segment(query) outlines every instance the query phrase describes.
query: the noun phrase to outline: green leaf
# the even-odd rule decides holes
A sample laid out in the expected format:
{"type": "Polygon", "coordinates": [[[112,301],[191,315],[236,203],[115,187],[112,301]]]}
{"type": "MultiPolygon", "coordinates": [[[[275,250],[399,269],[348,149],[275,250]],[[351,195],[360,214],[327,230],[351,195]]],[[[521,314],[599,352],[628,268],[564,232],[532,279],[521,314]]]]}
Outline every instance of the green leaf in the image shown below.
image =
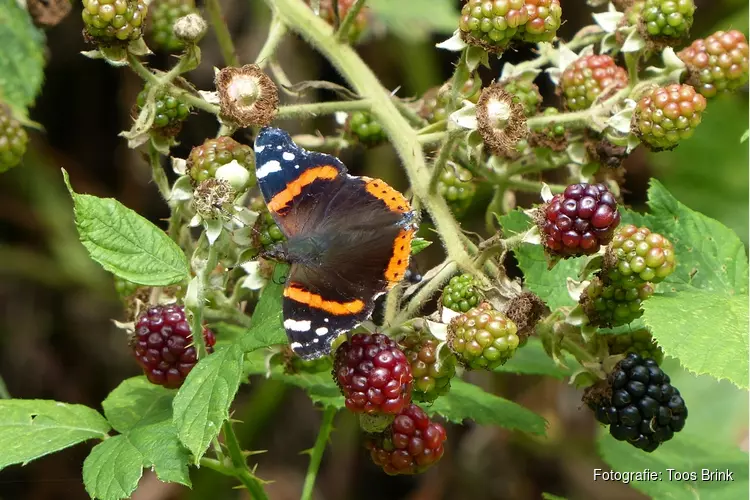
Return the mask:
{"type": "Polygon", "coordinates": [[[140,454],[142,467],[153,468],[160,480],[167,482],[175,482],[190,486],[188,467],[188,453],[178,439],[176,429],[172,422],[172,403],[175,396],[175,391],[152,384],[143,376],[124,380],[107,398],[102,404],[106,416],[111,425],[124,436],[127,440],[140,454]]]}
{"type": "Polygon", "coordinates": [[[564,369],[556,365],[552,359],[547,355],[542,344],[541,340],[535,337],[530,337],[526,345],[518,349],[510,360],[503,365],[498,367],[493,371],[500,372],[533,375],[541,375],[550,376],[559,379],[564,379],[572,374],[573,368],[577,366],[575,359],[570,356],[565,356],[565,362],[569,369],[564,369]]]}
{"type": "MultiPolygon", "coordinates": [[[[576,305],[567,290],[567,277],[577,279],[585,258],[577,258],[561,260],[549,271],[548,263],[542,246],[525,243],[513,251],[524,274],[524,285],[537,295],[553,310],[560,307],[576,305]]],[[[523,233],[531,227],[532,223],[531,219],[520,210],[516,210],[498,218],[507,236],[523,233]]]]}
{"type": "Polygon", "coordinates": [[[181,441],[193,455],[193,461],[197,464],[211,442],[218,434],[223,423],[229,416],[228,411],[239,386],[243,365],[243,351],[236,343],[216,350],[216,351],[200,360],[190,373],[175,397],[173,403],[173,421],[181,441]]]}
{"type": "Polygon", "coordinates": [[[43,32],[35,27],[27,11],[19,6],[17,0],[0,0],[0,47],[4,48],[0,52],[0,101],[4,101],[20,111],[24,111],[34,103],[35,99],[41,88],[44,76],[44,48],[45,38],[43,32]]]}
{"type": "Polygon", "coordinates": [[[11,464],[24,464],[43,456],[66,448],[89,439],[104,439],[110,430],[109,424],[98,412],[91,408],[82,405],[68,404],[46,400],[0,400],[0,470],[11,464]]]}
{"type": "Polygon", "coordinates": [[[542,499],[545,500],[567,500],[563,497],[544,492],[543,494],[542,492],[542,499]]]}
{"type": "Polygon", "coordinates": [[[618,442],[607,433],[603,432],[598,442],[599,452],[606,462],[617,471],[631,473],[648,469],[658,474],[658,479],[649,481],[634,480],[629,484],[636,489],[655,498],[661,498],[693,500],[720,500],[746,498],[748,489],[748,455],[735,446],[724,446],[711,441],[710,435],[699,436],[681,433],[671,440],[663,444],[654,452],[646,453],[625,442],[618,442]],[[733,474],[733,481],[703,481],[701,474],[703,470],[713,471],[717,469],[721,471],[730,470],[733,474]],[[692,472],[696,474],[696,480],[682,480],[670,479],[669,468],[679,472],[692,472]]]}
{"type": "Polygon", "coordinates": [[[289,266],[285,264],[276,264],[273,278],[263,289],[258,303],[252,316],[251,326],[240,340],[242,347],[246,353],[261,348],[279,344],[287,344],[288,342],[283,325],[282,312],[282,302],[283,284],[289,271],[289,266]]]}
{"type": "Polygon", "coordinates": [[[164,286],[180,282],[190,277],[190,270],[187,258],[177,244],[168,237],[166,233],[144,218],[113,199],[77,194],[71,188],[67,173],[63,170],[64,179],[74,201],[75,219],[80,238],[92,258],[107,270],[124,279],[141,285],[154,286],[164,286]]]}
{"type": "Polygon", "coordinates": [[[727,379],[742,388],[748,388],[748,361],[749,350],[747,333],[749,326],[747,295],[733,295],[696,290],[697,291],[682,291],[677,294],[666,296],[655,296],[644,302],[644,321],[657,338],[659,344],[666,353],[679,359],[686,368],[698,374],[709,374],[718,379],[727,379]]]}
{"type": "Polygon", "coordinates": [[[96,446],[85,460],[83,466],[83,477],[85,488],[91,498],[106,500],[117,500],[129,498],[135,490],[142,475],[142,456],[133,444],[131,444],[123,434],[110,438],[96,446]]]}
{"type": "Polygon", "coordinates": [[[438,414],[455,423],[462,423],[464,419],[470,419],[481,425],[497,425],[512,430],[518,430],[533,434],[544,435],[546,431],[546,421],[539,415],[515,403],[495,395],[486,392],[477,386],[455,378],[451,383],[451,389],[446,395],[439,398],[429,406],[425,405],[425,411],[432,415],[438,414]]]}
{"type": "Polygon", "coordinates": [[[412,256],[416,255],[431,245],[433,242],[428,240],[418,237],[411,240],[411,249],[410,251],[412,256]]]}
{"type": "Polygon", "coordinates": [[[406,2],[398,2],[391,0],[371,0],[366,3],[376,16],[385,23],[389,30],[397,36],[405,40],[414,41],[424,40],[432,33],[449,34],[457,28],[456,20],[460,16],[455,4],[450,0],[410,0],[406,2]]]}

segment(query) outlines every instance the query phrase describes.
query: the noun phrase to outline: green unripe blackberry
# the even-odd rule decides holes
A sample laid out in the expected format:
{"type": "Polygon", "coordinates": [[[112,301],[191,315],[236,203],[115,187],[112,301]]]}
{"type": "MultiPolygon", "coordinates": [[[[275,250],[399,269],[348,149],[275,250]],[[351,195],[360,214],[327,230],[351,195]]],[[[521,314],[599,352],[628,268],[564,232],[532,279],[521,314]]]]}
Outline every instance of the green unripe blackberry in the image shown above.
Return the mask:
{"type": "Polygon", "coordinates": [[[676,264],[674,247],[670,241],[658,233],[652,233],[650,229],[629,224],[618,228],[607,250],[607,258],[605,259],[604,272],[607,280],[624,288],[628,288],[642,284],[646,282],[658,283],[674,272],[676,264]]]}
{"type": "Polygon", "coordinates": [[[198,9],[195,6],[194,0],[155,0],[150,5],[150,21],[151,37],[155,46],[156,47],[165,51],[174,52],[181,50],[184,46],[184,42],[177,38],[173,30],[175,22],[180,18],[189,14],[198,13],[198,9]]]}
{"type": "Polygon", "coordinates": [[[412,332],[404,337],[399,343],[403,347],[403,351],[409,362],[413,377],[412,398],[417,401],[426,402],[431,402],[450,391],[450,380],[455,376],[456,366],[456,357],[447,349],[439,351],[440,343],[437,339],[422,335],[417,332],[412,332]]]}
{"type": "Polygon", "coordinates": [[[680,141],[692,136],[696,127],[700,124],[702,112],[706,109],[706,100],[689,85],[672,84],[665,87],[658,88],[638,101],[632,120],[632,128],[642,141],[653,150],[657,151],[676,147],[680,141]]]}
{"type": "Polygon", "coordinates": [[[560,91],[564,99],[566,108],[572,111],[577,111],[589,108],[604,89],[617,90],[627,87],[629,80],[627,71],[616,64],[613,58],[608,55],[589,55],[580,58],[569,65],[562,74],[560,80],[560,91]]]}
{"type": "Polygon", "coordinates": [[[120,298],[125,299],[135,294],[138,289],[141,286],[121,278],[117,276],[114,276],[114,287],[120,298]]]}
{"type": "Polygon", "coordinates": [[[651,296],[654,290],[652,283],[646,283],[630,288],[623,288],[614,284],[605,285],[599,278],[595,278],[584,291],[580,300],[581,304],[590,324],[602,327],[613,327],[627,324],[642,316],[642,302],[651,296]]]}
{"type": "MultiPolygon", "coordinates": [[[[152,129],[161,135],[168,137],[173,137],[179,133],[183,123],[190,114],[192,109],[188,104],[171,94],[167,88],[157,90],[155,97],[155,117],[152,125],[152,129]]],[[[147,85],[138,95],[136,101],[136,106],[139,111],[145,106],[148,93],[150,89],[147,85]]]]}
{"type": "Polygon", "coordinates": [[[693,23],[693,17],[696,7],[693,0],[644,0],[643,4],[639,4],[641,26],[646,35],[652,38],[681,38],[687,35],[693,23]]]}
{"type": "Polygon", "coordinates": [[[19,164],[26,151],[28,136],[22,125],[13,117],[11,109],[4,104],[0,104],[0,174],[19,164]]]}
{"type": "Polygon", "coordinates": [[[82,18],[85,26],[85,33],[94,41],[105,44],[124,43],[138,39],[142,36],[143,24],[147,14],[148,8],[144,0],[83,0],[82,18]]]}
{"type": "Polygon", "coordinates": [[[448,163],[442,173],[438,182],[438,193],[445,198],[453,213],[458,217],[462,216],[466,211],[470,205],[476,191],[476,187],[473,181],[473,174],[468,170],[454,163],[448,163]]]}
{"type": "Polygon", "coordinates": [[[284,236],[270,213],[266,211],[259,217],[260,225],[259,240],[262,246],[267,249],[285,240],[284,236]]]}
{"type": "Polygon", "coordinates": [[[531,81],[524,79],[513,79],[502,83],[504,89],[513,95],[513,100],[523,106],[524,114],[528,117],[535,115],[539,110],[540,105],[542,101],[542,97],[537,86],[531,81]]]}
{"type": "MultiPolygon", "coordinates": [[[[566,131],[565,126],[561,123],[554,123],[554,122],[545,128],[541,131],[544,135],[552,139],[561,139],[565,138],[566,131]]],[[[553,107],[546,107],[542,112],[542,116],[551,116],[560,114],[560,112],[557,108],[553,107]]]]}
{"type": "Polygon", "coordinates": [[[663,362],[664,355],[663,351],[654,340],[650,332],[645,329],[640,329],[627,334],[613,335],[605,335],[609,348],[609,354],[615,355],[635,353],[644,358],[652,358],[659,364],[663,362]]]}
{"type": "Polygon", "coordinates": [[[744,34],[738,30],[719,31],[703,39],[696,40],[688,47],[679,52],[678,56],[688,67],[687,83],[693,86],[702,95],[707,98],[716,96],[720,92],[737,90],[748,82],[748,43],[744,34]]]}
{"type": "MultiPolygon", "coordinates": [[[[524,3],[528,18],[525,24],[520,27],[519,32],[520,39],[527,42],[550,42],[555,38],[556,34],[562,23],[562,9],[559,0],[525,0],[524,3]]],[[[500,0],[500,2],[496,1],[495,4],[501,3],[506,0],[500,0]]]]}
{"type": "Polygon", "coordinates": [[[460,363],[469,369],[484,369],[491,370],[503,364],[512,357],[519,345],[519,339],[516,325],[502,313],[494,310],[488,303],[482,303],[477,307],[464,314],[453,319],[448,329],[448,345],[455,354],[460,363]]]}
{"type": "Polygon", "coordinates": [[[375,146],[384,142],[387,140],[387,135],[379,123],[372,114],[364,111],[357,111],[350,114],[346,123],[346,129],[349,136],[366,145],[371,146],[375,146]]]}
{"type": "Polygon", "coordinates": [[[524,0],[469,0],[463,5],[459,25],[462,38],[468,43],[480,46],[489,51],[498,52],[505,50],[512,40],[529,20],[529,15],[526,9],[524,0]]]}
{"type": "Polygon", "coordinates": [[[210,178],[215,178],[216,172],[220,167],[235,161],[249,172],[248,188],[256,184],[254,162],[254,153],[252,147],[239,143],[227,135],[218,138],[206,140],[202,145],[193,148],[188,158],[187,163],[189,175],[196,184],[210,178]]]}
{"type": "Polygon", "coordinates": [[[470,274],[465,274],[452,277],[443,290],[442,299],[443,306],[458,312],[467,312],[478,305],[483,296],[482,292],[477,287],[475,278],[470,274]]]}

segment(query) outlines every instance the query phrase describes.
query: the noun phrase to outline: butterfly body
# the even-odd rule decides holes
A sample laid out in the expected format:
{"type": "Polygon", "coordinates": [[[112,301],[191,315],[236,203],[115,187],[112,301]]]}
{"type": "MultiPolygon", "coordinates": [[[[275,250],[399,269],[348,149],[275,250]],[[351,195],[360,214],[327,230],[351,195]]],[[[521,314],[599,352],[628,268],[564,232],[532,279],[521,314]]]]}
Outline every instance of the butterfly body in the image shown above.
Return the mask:
{"type": "Polygon", "coordinates": [[[284,324],[292,349],[304,359],[313,359],[329,353],[331,344],[337,336],[355,327],[371,314],[375,298],[403,279],[409,260],[411,240],[417,228],[416,216],[404,196],[381,180],[349,175],[343,163],[333,156],[305,150],[297,146],[283,130],[267,127],[261,130],[255,141],[256,173],[265,202],[288,242],[280,253],[292,266],[284,288],[283,311],[284,324]]]}

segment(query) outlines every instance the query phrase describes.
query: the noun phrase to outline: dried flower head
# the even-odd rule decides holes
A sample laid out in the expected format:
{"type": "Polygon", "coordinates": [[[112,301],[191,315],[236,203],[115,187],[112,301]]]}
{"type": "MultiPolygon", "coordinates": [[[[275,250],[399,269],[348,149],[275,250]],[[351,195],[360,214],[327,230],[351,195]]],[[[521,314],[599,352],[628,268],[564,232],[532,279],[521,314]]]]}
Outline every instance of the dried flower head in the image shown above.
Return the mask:
{"type": "Polygon", "coordinates": [[[256,65],[246,65],[240,68],[232,67],[224,68],[217,73],[215,81],[219,95],[221,116],[243,127],[268,125],[273,119],[278,109],[278,91],[272,80],[256,65]]]}
{"type": "Polygon", "coordinates": [[[194,191],[193,202],[196,212],[205,219],[214,219],[221,216],[226,210],[226,206],[231,204],[236,194],[229,181],[221,179],[210,178],[201,182],[194,191]]]}
{"type": "Polygon", "coordinates": [[[176,38],[186,43],[197,44],[205,36],[208,26],[205,20],[197,13],[191,13],[176,20],[173,27],[173,31],[176,38]]]}
{"type": "Polygon", "coordinates": [[[476,112],[479,132],[484,142],[494,154],[505,155],[513,152],[517,143],[528,135],[528,129],[523,105],[513,99],[513,95],[503,88],[503,84],[495,83],[483,89],[477,103],[476,112]]]}

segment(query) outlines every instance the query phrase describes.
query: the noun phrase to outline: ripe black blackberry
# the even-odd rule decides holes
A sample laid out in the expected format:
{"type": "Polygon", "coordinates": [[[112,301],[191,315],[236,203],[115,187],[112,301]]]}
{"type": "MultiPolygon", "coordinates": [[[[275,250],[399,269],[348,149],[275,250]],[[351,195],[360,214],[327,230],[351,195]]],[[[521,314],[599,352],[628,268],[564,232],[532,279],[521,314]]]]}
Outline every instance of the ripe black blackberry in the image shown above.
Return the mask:
{"type": "Polygon", "coordinates": [[[675,433],[680,431],[684,428],[688,413],[685,402],[676,388],[671,385],[669,376],[661,370],[655,360],[632,353],[616,365],[605,384],[592,386],[584,394],[584,401],[593,410],[598,421],[610,426],[609,432],[615,439],[628,442],[634,446],[647,452],[652,452],[662,443],[672,439],[675,433]]]}
{"type": "MultiPolygon", "coordinates": [[[[134,355],[150,382],[169,388],[179,388],[198,361],[195,347],[192,344],[192,334],[183,306],[173,305],[165,306],[160,305],[150,307],[136,320],[136,329],[132,344],[134,355]]],[[[207,352],[212,353],[216,341],[213,332],[203,327],[203,334],[207,352]]]]}
{"type": "Polygon", "coordinates": [[[604,184],[593,184],[581,183],[569,185],[562,194],[557,195],[541,208],[538,225],[542,234],[543,243],[549,253],[563,258],[596,253],[602,245],[608,244],[611,240],[614,232],[620,221],[620,215],[615,198],[604,184]]]}

